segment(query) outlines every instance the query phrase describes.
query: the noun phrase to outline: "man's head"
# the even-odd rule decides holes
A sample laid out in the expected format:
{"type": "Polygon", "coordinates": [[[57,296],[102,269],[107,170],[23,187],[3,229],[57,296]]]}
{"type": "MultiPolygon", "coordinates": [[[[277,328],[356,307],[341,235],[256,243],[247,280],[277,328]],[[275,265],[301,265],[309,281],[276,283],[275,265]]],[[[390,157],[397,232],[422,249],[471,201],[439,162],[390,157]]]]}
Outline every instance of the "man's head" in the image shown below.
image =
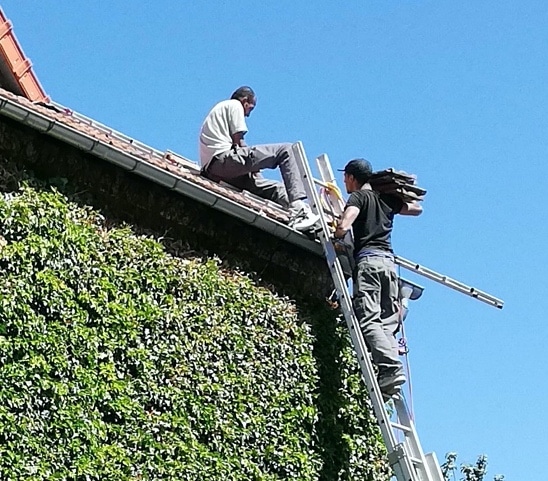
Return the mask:
{"type": "Polygon", "coordinates": [[[347,163],[344,169],[338,169],[344,172],[344,182],[347,192],[350,193],[361,189],[369,180],[373,172],[372,167],[370,162],[362,158],[352,160],[347,163]]]}
{"type": "Polygon", "coordinates": [[[244,114],[247,118],[256,105],[257,100],[254,92],[249,86],[243,86],[239,88],[232,94],[231,99],[240,101],[244,109],[244,114]]]}

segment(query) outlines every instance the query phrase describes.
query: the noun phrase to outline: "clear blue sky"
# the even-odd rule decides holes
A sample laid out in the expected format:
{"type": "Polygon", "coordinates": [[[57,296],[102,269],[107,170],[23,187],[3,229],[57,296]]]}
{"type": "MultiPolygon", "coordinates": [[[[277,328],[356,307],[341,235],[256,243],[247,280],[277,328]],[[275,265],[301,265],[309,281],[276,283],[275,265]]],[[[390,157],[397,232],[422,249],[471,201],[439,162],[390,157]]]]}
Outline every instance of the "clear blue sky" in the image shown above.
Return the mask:
{"type": "Polygon", "coordinates": [[[395,227],[394,242],[397,253],[506,300],[502,312],[432,282],[409,276],[427,287],[421,300],[414,303],[405,326],[410,340],[416,420],[423,447],[439,454],[457,450],[460,460],[473,462],[478,454],[487,453],[490,463],[489,478],[500,472],[510,481],[546,480],[548,421],[543,413],[548,393],[546,368],[543,364],[548,328],[545,305],[548,294],[546,278],[548,225],[546,211],[548,140],[548,7],[546,0],[455,1],[441,0],[385,0],[333,2],[304,0],[183,2],[172,0],[95,1],[7,0],[0,2],[47,93],[56,101],[160,149],[170,149],[196,160],[198,127],[209,108],[242,84],[250,84],[258,93],[258,105],[249,120],[248,144],[302,140],[310,158],[326,151],[338,168],[354,156],[366,156],[377,169],[392,166],[416,173],[428,193],[423,216],[416,219],[401,218],[395,227]]]}

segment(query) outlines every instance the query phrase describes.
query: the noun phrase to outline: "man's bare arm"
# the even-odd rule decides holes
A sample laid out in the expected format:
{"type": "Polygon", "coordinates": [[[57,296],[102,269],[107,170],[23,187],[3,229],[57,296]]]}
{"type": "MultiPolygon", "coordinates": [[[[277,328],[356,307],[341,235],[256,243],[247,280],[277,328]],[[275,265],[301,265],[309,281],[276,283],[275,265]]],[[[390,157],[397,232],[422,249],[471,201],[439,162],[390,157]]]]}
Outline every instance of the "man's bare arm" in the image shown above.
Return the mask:
{"type": "Polygon", "coordinates": [[[412,216],[417,216],[421,214],[422,214],[423,210],[422,206],[419,202],[415,201],[411,201],[413,202],[408,202],[404,203],[402,208],[399,213],[399,214],[403,215],[412,216]]]}
{"type": "Polygon", "coordinates": [[[358,207],[352,206],[348,206],[343,213],[341,218],[338,223],[334,235],[338,238],[343,238],[351,227],[354,222],[358,216],[360,211],[358,207]]]}

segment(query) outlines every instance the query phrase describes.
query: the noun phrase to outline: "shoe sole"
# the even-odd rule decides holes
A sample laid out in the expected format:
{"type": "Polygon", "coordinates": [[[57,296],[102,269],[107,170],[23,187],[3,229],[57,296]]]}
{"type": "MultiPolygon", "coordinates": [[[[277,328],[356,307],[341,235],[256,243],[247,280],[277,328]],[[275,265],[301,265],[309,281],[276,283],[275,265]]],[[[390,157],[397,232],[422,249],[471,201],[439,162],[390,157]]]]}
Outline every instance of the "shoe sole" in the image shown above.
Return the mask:
{"type": "Polygon", "coordinates": [[[384,402],[387,403],[393,400],[395,400],[401,398],[401,391],[398,390],[398,391],[391,394],[383,393],[382,392],[382,397],[384,402]]]}
{"type": "Polygon", "coordinates": [[[315,215],[312,216],[307,218],[300,221],[295,222],[292,226],[295,230],[307,230],[314,226],[319,220],[319,216],[315,215]]]}

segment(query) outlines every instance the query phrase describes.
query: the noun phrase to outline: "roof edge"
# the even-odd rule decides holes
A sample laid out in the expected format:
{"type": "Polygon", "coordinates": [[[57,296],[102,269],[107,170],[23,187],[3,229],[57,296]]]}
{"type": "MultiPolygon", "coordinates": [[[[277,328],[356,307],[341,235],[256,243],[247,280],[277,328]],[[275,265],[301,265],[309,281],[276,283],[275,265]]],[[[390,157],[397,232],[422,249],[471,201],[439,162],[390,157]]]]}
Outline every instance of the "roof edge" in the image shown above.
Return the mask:
{"type": "Polygon", "coordinates": [[[0,54],[9,70],[9,75],[21,91],[12,93],[24,96],[34,102],[49,102],[49,98],[45,92],[33,70],[31,61],[25,55],[14,33],[12,24],[5,16],[3,11],[0,6],[0,54]]]}

